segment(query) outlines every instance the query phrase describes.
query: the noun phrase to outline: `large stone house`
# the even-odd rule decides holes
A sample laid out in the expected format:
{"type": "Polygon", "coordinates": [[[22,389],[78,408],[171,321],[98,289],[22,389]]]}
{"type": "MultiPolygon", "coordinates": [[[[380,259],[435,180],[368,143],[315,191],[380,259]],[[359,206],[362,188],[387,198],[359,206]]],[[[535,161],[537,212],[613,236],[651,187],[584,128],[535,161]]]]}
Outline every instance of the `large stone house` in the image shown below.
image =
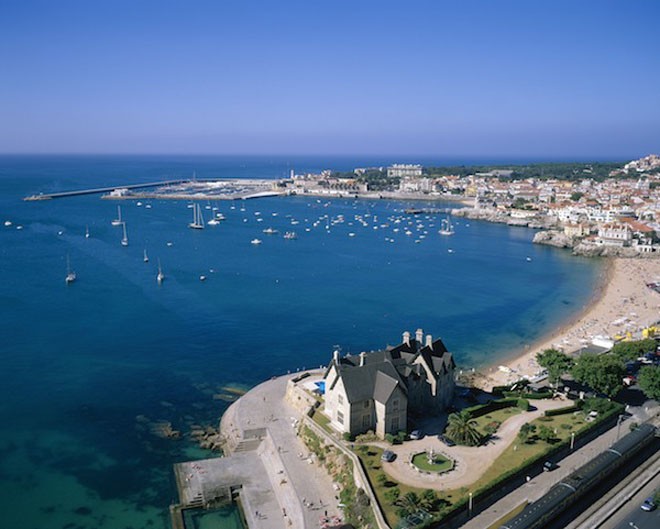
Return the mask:
{"type": "Polygon", "coordinates": [[[354,435],[372,430],[381,438],[388,434],[407,429],[408,414],[437,413],[447,407],[453,398],[455,365],[452,355],[440,339],[433,341],[429,334],[424,342],[424,332],[420,328],[412,340],[409,332],[403,333],[403,342],[395,347],[389,347],[384,350],[341,357],[338,351],[334,352],[333,358],[325,373],[325,412],[336,430],[354,435]]]}

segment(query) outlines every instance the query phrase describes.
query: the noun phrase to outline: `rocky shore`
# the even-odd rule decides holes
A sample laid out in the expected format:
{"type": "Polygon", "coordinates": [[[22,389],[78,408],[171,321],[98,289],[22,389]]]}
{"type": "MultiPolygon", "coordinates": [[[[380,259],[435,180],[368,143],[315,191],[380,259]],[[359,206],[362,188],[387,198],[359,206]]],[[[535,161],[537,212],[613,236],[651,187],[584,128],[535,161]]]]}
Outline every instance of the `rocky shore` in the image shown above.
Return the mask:
{"type": "Polygon", "coordinates": [[[506,224],[512,226],[528,227],[535,229],[549,229],[557,226],[556,221],[547,217],[534,215],[519,217],[512,216],[509,211],[503,211],[492,208],[462,208],[458,209],[452,209],[451,214],[457,217],[461,217],[473,220],[482,220],[490,222],[506,224]]]}
{"type": "Polygon", "coordinates": [[[607,257],[640,258],[653,259],[658,258],[658,253],[641,253],[630,247],[621,247],[597,245],[592,243],[586,242],[583,239],[570,237],[566,235],[561,231],[552,229],[537,232],[532,240],[536,244],[543,244],[559,248],[571,249],[574,255],[589,257],[607,257]]]}

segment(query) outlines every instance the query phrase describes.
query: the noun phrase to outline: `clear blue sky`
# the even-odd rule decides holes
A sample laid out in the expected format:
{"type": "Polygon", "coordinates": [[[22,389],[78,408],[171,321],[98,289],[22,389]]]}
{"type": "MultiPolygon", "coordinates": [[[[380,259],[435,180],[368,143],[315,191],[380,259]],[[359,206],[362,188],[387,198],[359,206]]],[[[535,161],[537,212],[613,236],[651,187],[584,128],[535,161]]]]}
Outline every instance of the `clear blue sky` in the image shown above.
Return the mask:
{"type": "Polygon", "coordinates": [[[632,157],[660,151],[660,0],[585,1],[336,1],[122,1],[5,1],[0,6],[0,153],[159,153],[410,154],[441,156],[517,156],[567,159],[632,157]]]}

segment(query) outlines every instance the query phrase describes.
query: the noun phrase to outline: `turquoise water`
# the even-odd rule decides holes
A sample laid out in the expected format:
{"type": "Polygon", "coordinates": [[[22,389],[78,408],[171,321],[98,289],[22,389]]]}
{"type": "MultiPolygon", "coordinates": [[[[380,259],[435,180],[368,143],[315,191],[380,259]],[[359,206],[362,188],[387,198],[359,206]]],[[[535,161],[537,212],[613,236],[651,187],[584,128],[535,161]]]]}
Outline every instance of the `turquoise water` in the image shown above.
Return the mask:
{"type": "Polygon", "coordinates": [[[215,424],[228,403],[212,398],[226,386],[247,388],[273,375],[326,363],[336,345],[354,353],[400,342],[401,332],[419,327],[444,339],[463,367],[493,363],[535,339],[585,306],[601,269],[599,262],[576,258],[561,250],[532,245],[532,230],[458,219],[454,237],[439,237],[440,217],[407,217],[401,212],[412,203],[291,197],[216,204],[228,220],[199,232],[186,227],[193,216],[185,201],[121,201],[131,244],[121,247],[121,228],[113,227],[117,202],[89,196],[39,202],[22,202],[21,197],[36,193],[185,176],[195,171],[198,177],[282,177],[295,170],[346,169],[382,161],[338,159],[95,157],[0,157],[0,221],[11,220],[11,227],[0,226],[0,246],[3,280],[0,284],[0,324],[3,383],[0,387],[0,499],[4,526],[18,528],[167,528],[167,506],[176,499],[171,463],[209,455],[184,440],[161,440],[145,429],[145,420],[166,420],[185,433],[191,423],[215,424]],[[77,275],[76,283],[65,285],[67,254],[77,275]],[[160,288],[156,282],[158,258],[167,277],[160,288]],[[282,233],[295,230],[298,240],[283,240],[282,233]],[[261,233],[268,226],[280,231],[276,237],[261,233]],[[141,261],[145,247],[151,259],[148,264],[141,261]],[[259,247],[249,243],[256,237],[264,241],[259,247]]]}

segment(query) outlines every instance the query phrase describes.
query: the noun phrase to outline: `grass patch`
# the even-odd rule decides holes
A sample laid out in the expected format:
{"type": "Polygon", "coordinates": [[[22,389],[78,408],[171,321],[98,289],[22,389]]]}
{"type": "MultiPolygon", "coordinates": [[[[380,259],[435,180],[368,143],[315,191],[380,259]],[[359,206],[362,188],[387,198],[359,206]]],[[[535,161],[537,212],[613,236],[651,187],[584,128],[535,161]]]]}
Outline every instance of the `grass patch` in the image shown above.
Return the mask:
{"type": "Polygon", "coordinates": [[[335,434],[333,430],[330,426],[330,420],[322,411],[323,407],[320,407],[315,410],[313,417],[312,415],[312,420],[316,423],[326,431],[331,434],[335,434]]]}
{"type": "Polygon", "coordinates": [[[506,420],[513,416],[523,413],[521,409],[516,407],[510,407],[491,412],[473,420],[477,423],[478,430],[484,435],[488,433],[493,433],[487,431],[487,426],[494,422],[502,423],[506,420]]]}
{"type": "MultiPolygon", "coordinates": [[[[380,459],[383,449],[373,446],[361,446],[355,451],[361,461],[366,472],[371,485],[381,507],[384,516],[387,522],[390,527],[396,527],[400,519],[397,512],[400,508],[391,501],[392,489],[398,489],[400,497],[404,497],[408,492],[414,492],[421,496],[425,489],[418,488],[399,483],[386,474],[382,467],[382,463],[380,459]]],[[[438,508],[430,513],[435,517],[439,516],[446,511],[452,502],[451,495],[447,495],[444,491],[435,491],[438,501],[438,508]]]]}
{"type": "Polygon", "coordinates": [[[432,462],[429,462],[429,458],[427,452],[423,452],[415,455],[412,459],[412,463],[418,468],[423,471],[434,472],[445,472],[453,468],[453,461],[439,454],[434,454],[434,458],[432,462]]]}

